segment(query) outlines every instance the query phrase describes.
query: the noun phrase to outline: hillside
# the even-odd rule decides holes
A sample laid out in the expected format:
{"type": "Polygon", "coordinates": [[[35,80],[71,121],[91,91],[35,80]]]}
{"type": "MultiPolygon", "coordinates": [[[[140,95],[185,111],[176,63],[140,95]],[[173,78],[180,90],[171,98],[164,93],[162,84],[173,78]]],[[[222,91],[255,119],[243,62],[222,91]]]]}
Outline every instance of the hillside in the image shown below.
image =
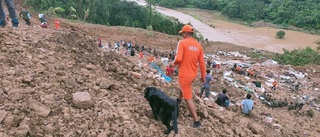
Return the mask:
{"type": "MultiPolygon", "coordinates": [[[[97,48],[96,37],[102,37],[104,43],[122,40],[133,41],[138,44],[155,47],[161,51],[168,51],[175,47],[179,37],[167,35],[156,32],[149,32],[142,29],[122,27],[111,27],[82,23],[74,23],[61,19],[62,30],[54,30],[49,19],[49,29],[43,29],[36,25],[31,27],[25,26],[22,22],[18,30],[13,30],[8,27],[0,30],[0,62],[1,70],[0,75],[1,79],[0,98],[0,136],[68,136],[72,137],[83,136],[99,137],[110,136],[163,136],[164,125],[159,121],[154,120],[149,104],[143,97],[143,90],[148,86],[156,86],[169,95],[177,94],[178,90],[176,81],[169,84],[162,83],[152,76],[156,75],[154,69],[149,68],[146,64],[146,59],[142,59],[143,69],[138,64],[138,56],[132,57],[124,56],[123,52],[105,51],[97,48]],[[90,101],[79,105],[73,100],[80,93],[90,101]],[[71,25],[75,27],[75,32],[68,30],[71,25]],[[152,38],[148,33],[154,33],[152,38]]],[[[254,97],[256,104],[253,117],[246,117],[242,115],[236,106],[226,109],[213,105],[209,102],[203,103],[196,97],[197,106],[204,128],[198,129],[191,128],[192,119],[184,101],[180,107],[180,113],[178,121],[179,134],[175,135],[172,133],[168,136],[183,136],[189,137],[200,136],[310,136],[315,137],[320,135],[319,124],[319,111],[307,104],[299,111],[288,111],[286,107],[282,108],[271,108],[262,103],[258,98],[254,97]],[[312,118],[306,114],[310,109],[314,114],[312,118]],[[272,116],[272,121],[265,121],[272,116]]],[[[308,95],[314,102],[314,106],[319,106],[320,93],[314,89],[320,87],[317,84],[311,91],[308,86],[315,82],[319,84],[319,66],[309,66],[295,69],[309,74],[300,80],[290,76],[293,81],[304,83],[299,92],[293,92],[287,83],[279,83],[280,88],[274,92],[268,89],[274,98],[279,99],[287,98],[289,102],[295,100],[291,97],[308,95]]],[[[233,103],[238,104],[247,92],[233,85],[235,83],[223,78],[223,73],[228,70],[232,65],[226,63],[214,74],[215,80],[212,87],[216,94],[226,87],[233,103]]],[[[229,55],[228,56],[218,55],[218,51],[237,51],[241,49],[243,53],[252,52],[250,49],[226,43],[218,43],[210,42],[210,46],[206,49],[207,53],[216,54],[215,60],[223,62],[235,60],[243,62],[251,60],[242,57],[229,55]]],[[[293,67],[280,65],[270,66],[263,66],[253,63],[253,67],[261,73],[257,79],[263,83],[267,81],[266,75],[272,75],[275,80],[293,67]]],[[[246,79],[243,75],[233,74],[229,76],[249,86],[253,79],[246,79]]],[[[199,91],[200,86],[194,85],[194,91],[199,91]]],[[[163,68],[161,60],[156,61],[163,68]]],[[[38,23],[34,19],[33,24],[38,23]]]]}

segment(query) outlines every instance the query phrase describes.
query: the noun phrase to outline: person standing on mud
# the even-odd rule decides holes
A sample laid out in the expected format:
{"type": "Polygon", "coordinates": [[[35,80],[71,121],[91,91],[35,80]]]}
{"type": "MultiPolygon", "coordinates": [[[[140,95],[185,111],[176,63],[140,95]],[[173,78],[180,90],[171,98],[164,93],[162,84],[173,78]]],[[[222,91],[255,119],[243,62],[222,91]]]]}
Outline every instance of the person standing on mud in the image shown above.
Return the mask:
{"type": "Polygon", "coordinates": [[[25,19],[26,25],[30,26],[30,19],[32,16],[29,11],[28,12],[25,8],[20,12],[19,17],[22,18],[24,21],[25,19]]]}
{"type": "Polygon", "coordinates": [[[47,28],[47,26],[46,15],[44,14],[39,14],[39,19],[41,23],[40,27],[41,26],[43,28],[47,28]]]}
{"type": "MultiPolygon", "coordinates": [[[[13,0],[4,0],[7,6],[7,8],[9,12],[12,23],[13,28],[14,28],[18,27],[19,21],[18,21],[16,13],[14,4],[13,0]]],[[[5,17],[6,15],[2,6],[2,0],[0,0],[0,27],[4,27],[6,24],[6,17],[5,17]]]]}
{"type": "Polygon", "coordinates": [[[205,97],[208,98],[209,98],[210,90],[210,84],[212,83],[213,79],[211,73],[210,75],[210,70],[208,70],[210,69],[206,70],[207,74],[205,78],[205,81],[202,86],[201,89],[199,97],[202,98],[202,95],[205,90],[205,97]]]}
{"type": "Polygon", "coordinates": [[[193,36],[194,28],[190,25],[185,25],[179,33],[182,35],[183,39],[178,42],[176,56],[174,60],[174,65],[179,65],[178,70],[179,71],[178,75],[178,79],[180,87],[180,94],[178,98],[177,99],[177,103],[180,104],[183,97],[186,102],[189,110],[192,116],[194,121],[193,125],[194,129],[202,126],[199,118],[196,111],[196,108],[192,99],[192,88],[191,86],[194,80],[196,79],[198,70],[198,66],[200,66],[201,73],[201,77],[200,80],[203,84],[205,79],[206,73],[206,68],[204,58],[204,52],[202,47],[193,36]]]}
{"type": "Polygon", "coordinates": [[[168,77],[173,78],[174,74],[174,68],[172,63],[171,63],[167,66],[166,71],[166,76],[170,76],[168,77]]]}
{"type": "Polygon", "coordinates": [[[54,23],[57,30],[59,30],[60,26],[60,24],[58,18],[55,18],[55,19],[54,23]]]}

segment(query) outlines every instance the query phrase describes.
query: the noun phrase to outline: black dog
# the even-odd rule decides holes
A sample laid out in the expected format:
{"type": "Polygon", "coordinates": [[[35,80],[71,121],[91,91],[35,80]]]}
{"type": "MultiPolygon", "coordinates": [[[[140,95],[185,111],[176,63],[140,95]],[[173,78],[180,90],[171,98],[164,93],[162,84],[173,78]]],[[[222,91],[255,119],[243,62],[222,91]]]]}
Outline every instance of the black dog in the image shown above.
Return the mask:
{"type": "Polygon", "coordinates": [[[162,122],[167,128],[167,130],[163,133],[168,134],[171,132],[172,128],[176,134],[178,133],[177,120],[179,113],[177,102],[166,95],[160,90],[154,87],[149,87],[144,90],[144,96],[149,103],[152,109],[152,111],[156,120],[157,120],[159,117],[162,122]],[[173,122],[172,126],[170,126],[170,123],[172,120],[173,122]]]}

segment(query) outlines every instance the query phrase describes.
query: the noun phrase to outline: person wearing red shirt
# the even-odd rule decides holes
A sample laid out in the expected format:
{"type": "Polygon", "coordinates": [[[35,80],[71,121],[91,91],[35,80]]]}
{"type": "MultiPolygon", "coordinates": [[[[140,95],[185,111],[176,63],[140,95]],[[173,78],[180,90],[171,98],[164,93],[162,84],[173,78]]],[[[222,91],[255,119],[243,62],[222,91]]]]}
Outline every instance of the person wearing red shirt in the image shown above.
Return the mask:
{"type": "Polygon", "coordinates": [[[174,75],[174,68],[172,64],[171,64],[167,66],[166,71],[166,75],[172,78],[174,75]]]}
{"type": "Polygon", "coordinates": [[[144,58],[143,57],[143,52],[141,51],[140,50],[139,55],[140,59],[144,58]]]}

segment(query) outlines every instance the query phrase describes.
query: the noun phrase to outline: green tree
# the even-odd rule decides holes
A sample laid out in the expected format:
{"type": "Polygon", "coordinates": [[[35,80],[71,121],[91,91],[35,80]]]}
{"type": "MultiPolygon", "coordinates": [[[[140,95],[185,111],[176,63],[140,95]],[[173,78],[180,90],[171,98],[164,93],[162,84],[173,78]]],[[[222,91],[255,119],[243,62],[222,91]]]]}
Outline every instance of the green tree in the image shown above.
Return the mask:
{"type": "Polygon", "coordinates": [[[243,20],[249,22],[261,20],[265,20],[280,25],[284,28],[288,28],[289,25],[300,27],[305,29],[320,33],[320,4],[319,0],[156,0],[157,3],[163,6],[171,8],[180,7],[196,7],[201,9],[218,10],[224,14],[231,18],[235,18],[243,20]]]}
{"type": "Polygon", "coordinates": [[[320,65],[320,53],[316,51],[309,47],[308,47],[304,49],[298,49],[291,51],[285,50],[284,48],[284,53],[282,54],[277,54],[275,58],[274,59],[282,64],[288,64],[297,66],[301,66],[309,64],[315,64],[320,65]]]}
{"type": "Polygon", "coordinates": [[[47,10],[46,15],[51,16],[58,16],[59,13],[62,13],[66,11],[64,9],[60,7],[57,7],[53,8],[55,7],[51,7],[47,10]]]}
{"type": "Polygon", "coordinates": [[[285,34],[285,32],[281,30],[276,33],[276,37],[281,39],[284,38],[285,34]]]}

